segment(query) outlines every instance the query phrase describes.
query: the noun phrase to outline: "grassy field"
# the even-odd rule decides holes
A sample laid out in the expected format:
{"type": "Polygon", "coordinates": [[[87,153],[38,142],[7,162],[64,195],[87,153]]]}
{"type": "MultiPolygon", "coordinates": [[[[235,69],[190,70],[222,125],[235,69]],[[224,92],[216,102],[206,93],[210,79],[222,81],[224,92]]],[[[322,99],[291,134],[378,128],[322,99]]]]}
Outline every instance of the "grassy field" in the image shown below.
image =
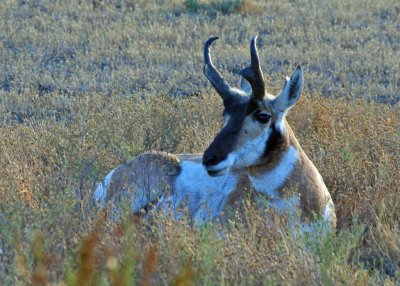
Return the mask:
{"type": "Polygon", "coordinates": [[[2,0],[0,8],[0,285],[339,285],[400,285],[400,2],[391,0],[319,1],[194,1],[96,0],[90,1],[2,0]],[[212,51],[215,64],[231,84],[238,82],[237,72],[249,57],[249,39],[255,34],[259,35],[259,52],[269,92],[276,94],[297,64],[302,64],[305,76],[303,97],[287,118],[304,149],[320,171],[334,199],[338,220],[338,230],[322,238],[296,237],[283,225],[275,231],[263,227],[263,211],[247,204],[246,211],[225,227],[212,224],[193,230],[186,221],[175,222],[166,217],[155,223],[132,223],[128,214],[118,223],[104,222],[101,210],[90,209],[90,196],[95,185],[109,170],[147,149],[177,152],[203,152],[221,127],[222,102],[202,73],[202,48],[208,36],[221,36],[212,51]]]}

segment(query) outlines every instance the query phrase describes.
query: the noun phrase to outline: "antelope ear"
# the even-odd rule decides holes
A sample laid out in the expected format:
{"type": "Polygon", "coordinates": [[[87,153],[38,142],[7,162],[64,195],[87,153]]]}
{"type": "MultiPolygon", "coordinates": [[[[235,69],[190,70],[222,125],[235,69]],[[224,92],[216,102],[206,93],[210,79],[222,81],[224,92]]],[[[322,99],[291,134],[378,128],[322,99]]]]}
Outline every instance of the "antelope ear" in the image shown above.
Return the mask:
{"type": "Polygon", "coordinates": [[[246,93],[248,95],[250,95],[252,93],[252,89],[250,83],[242,76],[240,76],[239,85],[240,83],[240,89],[246,93]]]}
{"type": "Polygon", "coordinates": [[[290,108],[294,106],[300,97],[302,92],[303,84],[303,75],[301,67],[300,68],[300,64],[296,69],[291,78],[286,78],[286,81],[282,91],[279,96],[274,99],[272,103],[273,111],[276,113],[286,113],[290,108]]]}

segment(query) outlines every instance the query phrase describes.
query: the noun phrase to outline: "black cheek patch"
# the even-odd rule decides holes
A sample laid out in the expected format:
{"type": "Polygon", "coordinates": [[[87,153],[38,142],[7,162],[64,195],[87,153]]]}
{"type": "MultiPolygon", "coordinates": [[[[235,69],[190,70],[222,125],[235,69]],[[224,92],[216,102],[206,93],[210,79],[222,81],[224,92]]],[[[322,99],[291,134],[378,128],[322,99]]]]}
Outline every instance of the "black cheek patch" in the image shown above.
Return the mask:
{"type": "Polygon", "coordinates": [[[271,133],[266,143],[264,154],[265,155],[262,156],[267,157],[274,151],[278,149],[284,144],[285,144],[285,138],[283,134],[275,127],[275,124],[271,124],[271,133]]]}

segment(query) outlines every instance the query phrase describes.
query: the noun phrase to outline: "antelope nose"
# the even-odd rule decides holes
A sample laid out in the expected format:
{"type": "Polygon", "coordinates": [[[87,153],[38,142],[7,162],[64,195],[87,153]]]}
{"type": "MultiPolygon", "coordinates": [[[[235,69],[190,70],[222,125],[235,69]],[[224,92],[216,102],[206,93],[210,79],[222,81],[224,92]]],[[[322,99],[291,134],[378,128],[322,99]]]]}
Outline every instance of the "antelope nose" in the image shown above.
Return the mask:
{"type": "Polygon", "coordinates": [[[203,165],[207,167],[217,165],[219,161],[218,157],[214,154],[208,154],[204,156],[203,161],[203,165]]]}

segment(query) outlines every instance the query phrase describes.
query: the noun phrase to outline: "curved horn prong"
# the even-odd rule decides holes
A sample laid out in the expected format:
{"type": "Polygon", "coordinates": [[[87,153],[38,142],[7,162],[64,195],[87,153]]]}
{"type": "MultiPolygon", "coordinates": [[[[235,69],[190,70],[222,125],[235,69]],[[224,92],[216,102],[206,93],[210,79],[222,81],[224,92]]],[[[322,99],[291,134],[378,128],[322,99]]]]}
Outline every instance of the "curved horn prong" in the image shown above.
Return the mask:
{"type": "Polygon", "coordinates": [[[231,88],[221,75],[216,69],[212,62],[210,54],[210,47],[213,42],[219,38],[220,37],[210,37],[206,42],[204,48],[204,68],[203,70],[204,74],[208,79],[225,102],[231,95],[231,88]]]}
{"type": "Polygon", "coordinates": [[[263,76],[259,61],[259,57],[256,46],[257,36],[254,36],[251,41],[250,47],[251,59],[251,66],[244,69],[238,73],[243,76],[251,85],[253,91],[251,96],[257,100],[263,100],[265,93],[265,88],[263,76]]]}

